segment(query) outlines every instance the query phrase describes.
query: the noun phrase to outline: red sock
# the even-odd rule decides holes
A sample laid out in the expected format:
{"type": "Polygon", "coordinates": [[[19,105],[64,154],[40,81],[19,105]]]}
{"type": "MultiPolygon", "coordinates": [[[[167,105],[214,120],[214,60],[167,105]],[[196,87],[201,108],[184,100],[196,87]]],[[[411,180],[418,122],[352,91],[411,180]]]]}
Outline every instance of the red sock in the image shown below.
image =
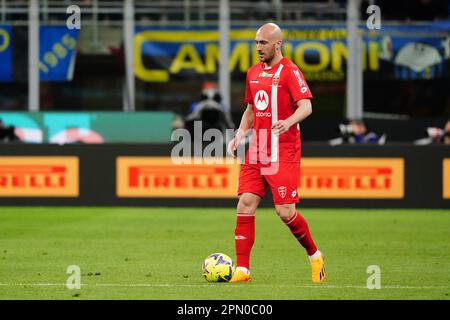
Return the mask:
{"type": "Polygon", "coordinates": [[[306,249],[308,255],[312,255],[318,250],[311,236],[308,225],[305,219],[296,211],[289,221],[284,223],[288,226],[292,233],[297,239],[302,246],[306,249]]]}
{"type": "Polygon", "coordinates": [[[237,260],[236,262],[236,266],[245,267],[249,269],[250,254],[255,238],[255,216],[252,214],[248,214],[238,213],[237,218],[235,232],[235,244],[237,260]]]}

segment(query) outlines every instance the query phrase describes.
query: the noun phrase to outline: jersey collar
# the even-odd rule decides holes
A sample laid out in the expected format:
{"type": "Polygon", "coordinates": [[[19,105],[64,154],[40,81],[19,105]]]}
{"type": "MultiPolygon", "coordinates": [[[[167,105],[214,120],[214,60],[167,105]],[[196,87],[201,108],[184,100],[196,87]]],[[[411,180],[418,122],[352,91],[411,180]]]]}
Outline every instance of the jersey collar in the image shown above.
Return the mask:
{"type": "Polygon", "coordinates": [[[284,62],[288,59],[285,57],[283,57],[278,63],[271,67],[267,68],[265,68],[264,63],[265,62],[261,62],[261,69],[264,71],[274,70],[274,69],[276,70],[281,63],[285,64],[284,62]]]}

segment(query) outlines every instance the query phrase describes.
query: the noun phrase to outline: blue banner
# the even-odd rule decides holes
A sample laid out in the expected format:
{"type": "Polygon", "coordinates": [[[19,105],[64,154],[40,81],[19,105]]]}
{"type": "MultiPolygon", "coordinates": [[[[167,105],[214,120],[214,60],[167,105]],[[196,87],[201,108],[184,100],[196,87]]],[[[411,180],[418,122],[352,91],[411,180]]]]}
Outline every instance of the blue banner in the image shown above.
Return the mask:
{"type": "MultiPolygon", "coordinates": [[[[78,29],[70,30],[65,27],[56,27],[40,26],[40,41],[39,45],[40,49],[39,56],[40,81],[72,81],[75,62],[78,33],[78,29]]],[[[16,39],[13,39],[13,26],[0,25],[0,81],[9,82],[15,79],[22,79],[19,74],[27,73],[28,64],[27,63],[28,52],[24,52],[21,56],[17,55],[13,59],[13,51],[20,52],[26,47],[26,41],[29,40],[25,37],[21,37],[15,34],[16,39]],[[14,66],[18,67],[15,70],[14,66]]]]}
{"type": "Polygon", "coordinates": [[[12,43],[11,30],[12,30],[11,26],[0,26],[0,81],[11,81],[12,77],[12,43]]]}
{"type": "Polygon", "coordinates": [[[387,66],[391,66],[390,71],[393,77],[397,79],[409,80],[424,79],[431,79],[448,77],[449,73],[448,68],[450,61],[450,21],[445,21],[441,22],[433,22],[428,24],[411,26],[406,25],[398,26],[383,26],[375,40],[379,43],[379,59],[387,66]]]}
{"type": "Polygon", "coordinates": [[[41,81],[72,81],[75,62],[78,33],[78,29],[70,30],[65,27],[52,27],[42,26],[40,29],[40,61],[39,65],[40,69],[40,77],[41,81]]]}

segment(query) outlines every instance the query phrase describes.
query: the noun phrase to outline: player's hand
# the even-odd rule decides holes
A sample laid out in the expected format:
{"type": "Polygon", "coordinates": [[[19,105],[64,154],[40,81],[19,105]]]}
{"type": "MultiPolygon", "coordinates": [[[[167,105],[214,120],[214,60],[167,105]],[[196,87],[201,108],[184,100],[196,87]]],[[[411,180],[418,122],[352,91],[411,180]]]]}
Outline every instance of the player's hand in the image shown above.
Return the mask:
{"type": "Polygon", "coordinates": [[[235,156],[234,152],[237,148],[236,143],[236,137],[234,138],[228,143],[227,150],[228,154],[233,156],[234,158],[235,156]]]}
{"type": "Polygon", "coordinates": [[[243,134],[241,130],[238,130],[235,137],[228,143],[227,149],[228,153],[234,157],[236,157],[235,152],[237,150],[239,143],[243,136],[243,134]]]}
{"type": "Polygon", "coordinates": [[[290,127],[290,124],[285,120],[279,120],[272,125],[272,130],[275,135],[278,136],[286,132],[287,132],[290,127]]]}

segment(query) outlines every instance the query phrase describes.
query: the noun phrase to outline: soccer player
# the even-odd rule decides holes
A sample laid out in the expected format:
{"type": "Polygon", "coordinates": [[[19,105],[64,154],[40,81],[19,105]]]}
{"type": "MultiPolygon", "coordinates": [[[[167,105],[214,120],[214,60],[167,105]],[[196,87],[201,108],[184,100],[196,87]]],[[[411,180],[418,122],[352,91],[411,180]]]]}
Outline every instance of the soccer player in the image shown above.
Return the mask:
{"type": "Polygon", "coordinates": [[[253,133],[249,148],[240,172],[238,190],[237,219],[235,233],[236,263],[237,267],[234,275],[230,282],[243,282],[251,280],[250,267],[250,254],[255,238],[255,212],[268,187],[271,188],[276,212],[308,254],[310,260],[313,282],[324,282],[326,275],[323,256],[312,239],[307,222],[296,210],[295,204],[299,202],[297,193],[300,177],[300,132],[298,124],[312,113],[311,101],[312,95],[302,74],[294,63],[282,55],[282,31],[276,24],[268,23],[259,28],[254,38],[260,61],[247,71],[245,100],[247,106],[235,136],[228,145],[228,152],[233,154],[248,130],[253,128],[253,133]]]}

